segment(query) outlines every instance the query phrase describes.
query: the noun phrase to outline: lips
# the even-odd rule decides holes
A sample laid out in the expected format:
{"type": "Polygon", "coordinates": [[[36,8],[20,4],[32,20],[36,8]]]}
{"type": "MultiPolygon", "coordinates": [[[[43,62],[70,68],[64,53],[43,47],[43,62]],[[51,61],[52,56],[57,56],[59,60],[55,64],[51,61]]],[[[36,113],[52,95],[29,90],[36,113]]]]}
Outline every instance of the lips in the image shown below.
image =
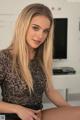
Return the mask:
{"type": "Polygon", "coordinates": [[[34,41],[41,42],[41,40],[37,40],[33,39],[34,41]]]}
{"type": "Polygon", "coordinates": [[[42,42],[39,40],[34,40],[33,38],[33,40],[35,43],[40,44],[42,42]]]}

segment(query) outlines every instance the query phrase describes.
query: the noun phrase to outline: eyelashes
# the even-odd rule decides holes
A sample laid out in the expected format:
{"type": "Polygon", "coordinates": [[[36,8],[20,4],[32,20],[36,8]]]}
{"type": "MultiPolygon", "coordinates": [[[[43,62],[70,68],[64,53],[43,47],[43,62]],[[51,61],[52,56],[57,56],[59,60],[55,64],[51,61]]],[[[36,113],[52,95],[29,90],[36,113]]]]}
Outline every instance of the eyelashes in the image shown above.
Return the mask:
{"type": "Polygon", "coordinates": [[[32,29],[36,31],[38,31],[40,28],[36,26],[32,26],[32,29]]]}
{"type": "MultiPolygon", "coordinates": [[[[32,29],[36,31],[39,31],[40,29],[40,27],[36,26],[32,26],[32,29]]],[[[45,33],[49,33],[49,29],[46,29],[42,31],[45,33]]]]}

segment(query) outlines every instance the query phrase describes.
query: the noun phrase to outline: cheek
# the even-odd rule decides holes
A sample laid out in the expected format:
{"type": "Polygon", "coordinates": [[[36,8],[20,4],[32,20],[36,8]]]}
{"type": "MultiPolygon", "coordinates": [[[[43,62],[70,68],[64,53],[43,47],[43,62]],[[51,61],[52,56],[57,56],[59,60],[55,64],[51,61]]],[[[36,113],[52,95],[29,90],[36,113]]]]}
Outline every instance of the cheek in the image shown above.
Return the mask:
{"type": "Polygon", "coordinates": [[[29,31],[28,30],[26,37],[26,42],[29,42],[31,38],[31,35],[29,31]]]}
{"type": "Polygon", "coordinates": [[[41,44],[45,42],[47,38],[46,37],[42,40],[41,44]]]}
{"type": "Polygon", "coordinates": [[[47,39],[48,35],[46,33],[43,38],[43,42],[47,39]]]}
{"type": "Polygon", "coordinates": [[[27,36],[30,37],[31,37],[33,33],[31,32],[33,31],[29,30],[27,36]]]}
{"type": "Polygon", "coordinates": [[[27,33],[27,36],[28,38],[34,35],[34,32],[30,27],[27,33]]]}

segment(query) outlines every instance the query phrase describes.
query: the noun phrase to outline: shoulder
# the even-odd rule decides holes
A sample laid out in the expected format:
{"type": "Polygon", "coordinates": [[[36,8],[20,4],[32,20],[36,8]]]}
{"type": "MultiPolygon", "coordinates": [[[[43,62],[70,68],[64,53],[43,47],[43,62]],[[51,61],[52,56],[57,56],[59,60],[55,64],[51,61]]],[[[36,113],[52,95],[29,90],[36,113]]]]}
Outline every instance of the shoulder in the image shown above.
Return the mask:
{"type": "Polygon", "coordinates": [[[5,50],[0,50],[0,59],[4,59],[5,57],[5,50]]]}
{"type": "Polygon", "coordinates": [[[0,50],[0,62],[2,60],[3,61],[10,57],[10,53],[9,49],[2,49],[4,50],[0,50]]]}

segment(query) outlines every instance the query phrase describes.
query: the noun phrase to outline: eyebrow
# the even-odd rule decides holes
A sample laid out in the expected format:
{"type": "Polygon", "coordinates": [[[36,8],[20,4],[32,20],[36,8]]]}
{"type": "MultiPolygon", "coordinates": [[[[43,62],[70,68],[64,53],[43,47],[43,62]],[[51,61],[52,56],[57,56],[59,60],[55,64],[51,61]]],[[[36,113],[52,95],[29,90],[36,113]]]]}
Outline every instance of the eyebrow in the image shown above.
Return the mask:
{"type": "MultiPolygon", "coordinates": [[[[32,24],[32,25],[42,28],[40,26],[36,24],[32,24]]],[[[49,28],[43,29],[46,30],[50,30],[50,26],[49,28]]]]}

